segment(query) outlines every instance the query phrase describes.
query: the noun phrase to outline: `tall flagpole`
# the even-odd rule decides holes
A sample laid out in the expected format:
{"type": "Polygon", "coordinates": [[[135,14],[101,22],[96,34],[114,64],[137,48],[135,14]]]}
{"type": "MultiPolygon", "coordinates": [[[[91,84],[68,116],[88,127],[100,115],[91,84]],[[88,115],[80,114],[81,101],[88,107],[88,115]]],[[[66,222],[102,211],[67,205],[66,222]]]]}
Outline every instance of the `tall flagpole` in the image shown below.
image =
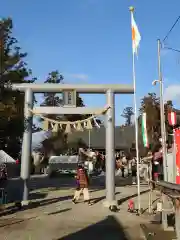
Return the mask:
{"type": "MultiPolygon", "coordinates": [[[[136,81],[135,64],[135,55],[133,52],[132,60],[132,64],[133,72],[132,70],[133,76],[134,93],[134,104],[135,120],[135,133],[136,149],[137,166],[137,182],[138,198],[138,211],[140,215],[141,209],[141,205],[140,188],[140,184],[139,167],[139,155],[138,138],[138,116],[137,109],[136,92],[136,81]]],[[[134,7],[130,7],[129,9],[131,13],[131,18],[134,12],[134,7]]]]}
{"type": "Polygon", "coordinates": [[[89,129],[88,131],[88,144],[89,150],[91,147],[91,133],[89,129]]]}

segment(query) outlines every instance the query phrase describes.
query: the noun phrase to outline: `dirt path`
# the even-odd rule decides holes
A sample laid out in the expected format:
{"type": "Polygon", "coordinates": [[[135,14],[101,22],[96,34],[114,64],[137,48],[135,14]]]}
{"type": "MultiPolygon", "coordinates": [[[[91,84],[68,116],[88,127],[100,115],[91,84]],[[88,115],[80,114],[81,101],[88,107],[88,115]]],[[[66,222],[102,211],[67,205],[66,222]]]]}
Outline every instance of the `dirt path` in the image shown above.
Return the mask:
{"type": "MultiPolygon", "coordinates": [[[[109,239],[114,240],[118,239],[139,240],[141,236],[140,229],[140,223],[147,223],[149,219],[145,216],[139,217],[133,214],[127,213],[127,203],[126,198],[136,194],[138,189],[134,186],[129,186],[116,188],[117,196],[116,194],[117,200],[122,199],[119,213],[111,213],[108,209],[104,208],[102,203],[105,198],[105,190],[101,189],[93,189],[91,193],[92,198],[95,204],[91,206],[81,203],[74,205],[72,204],[71,200],[73,193],[73,188],[68,189],[49,191],[44,200],[40,199],[41,205],[37,207],[23,211],[18,212],[11,215],[5,216],[0,218],[0,239],[15,240],[27,240],[31,239],[36,240],[40,239],[47,240],[58,240],[63,239],[67,240],[80,239],[102,239],[104,240],[109,239]]],[[[147,193],[141,196],[142,207],[146,209],[148,201],[148,197],[147,193]]],[[[147,190],[147,187],[142,187],[141,190],[147,190]]],[[[136,203],[136,197],[134,199],[136,203]]]]}

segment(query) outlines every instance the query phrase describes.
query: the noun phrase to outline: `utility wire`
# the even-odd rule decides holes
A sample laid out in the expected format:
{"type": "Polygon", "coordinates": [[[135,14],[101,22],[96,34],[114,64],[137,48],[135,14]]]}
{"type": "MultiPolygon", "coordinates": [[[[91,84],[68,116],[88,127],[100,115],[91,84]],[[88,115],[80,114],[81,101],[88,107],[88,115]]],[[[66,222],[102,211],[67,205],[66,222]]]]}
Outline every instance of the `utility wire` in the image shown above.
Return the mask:
{"type": "MultiPolygon", "coordinates": [[[[179,16],[174,23],[164,38],[162,42],[164,44],[166,40],[169,36],[175,27],[178,22],[179,22],[180,18],[180,16],[179,16]]],[[[166,49],[167,49],[172,51],[180,53],[180,50],[170,47],[165,46],[161,48],[166,49]]]]}
{"type": "Polygon", "coordinates": [[[173,51],[180,53],[180,50],[169,47],[163,47],[163,49],[167,49],[173,51]]]}
{"type": "Polygon", "coordinates": [[[176,25],[180,19],[180,16],[179,16],[174,23],[166,35],[163,40],[163,44],[165,41],[169,36],[176,25]]]}

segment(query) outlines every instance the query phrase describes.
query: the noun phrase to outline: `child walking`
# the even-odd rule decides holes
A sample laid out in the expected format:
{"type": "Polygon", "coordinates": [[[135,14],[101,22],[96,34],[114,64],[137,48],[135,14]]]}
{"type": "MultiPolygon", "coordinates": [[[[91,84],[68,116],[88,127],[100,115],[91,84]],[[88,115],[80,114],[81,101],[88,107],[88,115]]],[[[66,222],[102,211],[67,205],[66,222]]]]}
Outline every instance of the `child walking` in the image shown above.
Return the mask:
{"type": "Polygon", "coordinates": [[[83,166],[82,164],[78,164],[77,174],[75,178],[76,178],[76,183],[77,185],[73,200],[72,200],[74,204],[76,204],[80,197],[81,193],[83,193],[84,198],[84,202],[87,203],[89,204],[87,205],[92,205],[90,200],[89,191],[88,186],[89,188],[89,178],[87,172],[83,166]]]}

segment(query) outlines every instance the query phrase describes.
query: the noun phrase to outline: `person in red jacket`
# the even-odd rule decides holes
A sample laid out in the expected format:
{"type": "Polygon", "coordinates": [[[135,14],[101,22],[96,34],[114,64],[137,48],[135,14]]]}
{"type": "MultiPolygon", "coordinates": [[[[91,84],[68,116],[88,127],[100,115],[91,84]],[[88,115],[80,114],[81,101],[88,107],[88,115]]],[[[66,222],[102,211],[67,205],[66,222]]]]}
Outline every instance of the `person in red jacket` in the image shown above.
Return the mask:
{"type": "Polygon", "coordinates": [[[87,203],[89,204],[87,205],[91,205],[90,197],[89,192],[89,178],[86,170],[83,166],[83,164],[78,164],[78,167],[76,177],[75,175],[77,186],[74,196],[73,200],[72,200],[74,204],[76,204],[80,197],[81,193],[83,193],[84,198],[84,202],[87,203]]]}

